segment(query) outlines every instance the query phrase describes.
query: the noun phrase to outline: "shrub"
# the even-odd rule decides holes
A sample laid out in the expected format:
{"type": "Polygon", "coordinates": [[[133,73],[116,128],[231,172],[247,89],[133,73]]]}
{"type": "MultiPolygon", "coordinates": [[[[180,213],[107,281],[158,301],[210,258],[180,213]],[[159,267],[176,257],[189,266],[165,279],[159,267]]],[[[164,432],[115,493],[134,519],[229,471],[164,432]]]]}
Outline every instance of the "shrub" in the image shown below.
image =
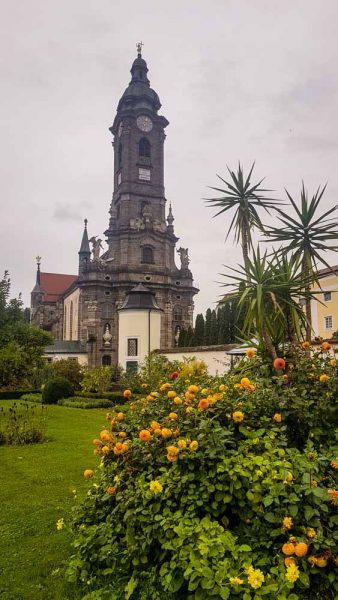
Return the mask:
{"type": "Polygon", "coordinates": [[[66,407],[75,408],[85,409],[106,408],[110,408],[114,405],[110,400],[104,399],[98,399],[94,401],[91,399],[74,397],[72,398],[62,399],[58,401],[58,405],[61,405],[66,407]]]}
{"type": "Polygon", "coordinates": [[[15,403],[9,408],[0,407],[0,445],[17,445],[39,443],[45,441],[46,429],[46,408],[42,407],[38,408],[25,402],[15,403]]]}
{"type": "Polygon", "coordinates": [[[26,393],[28,394],[24,394],[21,396],[21,400],[28,402],[42,403],[42,394],[40,393],[26,393]]]}
{"type": "Polygon", "coordinates": [[[67,398],[73,395],[74,389],[72,385],[66,378],[62,377],[58,377],[49,381],[45,386],[42,393],[42,403],[47,404],[56,404],[59,399],[63,398],[67,398]]]}
{"type": "Polygon", "coordinates": [[[96,392],[100,393],[105,392],[110,390],[113,381],[114,371],[112,367],[106,366],[101,366],[103,367],[89,368],[90,367],[85,368],[82,382],[81,383],[81,387],[84,392],[96,392]]]}
{"type": "Polygon", "coordinates": [[[114,392],[104,392],[100,393],[96,392],[77,392],[77,396],[80,397],[96,399],[102,398],[110,400],[112,403],[117,404],[121,402],[124,404],[126,400],[121,391],[118,391],[114,392]]]}
{"type": "Polygon", "coordinates": [[[221,378],[206,378],[202,387],[198,372],[197,383],[177,378],[162,382],[157,391],[139,400],[130,399],[128,406],[107,416],[108,425],[93,442],[101,463],[89,492],[76,514],[74,524],[76,552],[68,568],[68,579],[81,582],[91,589],[99,588],[102,598],[187,600],[226,599],[256,600],[262,596],[275,600],[332,599],[338,594],[337,560],[338,542],[336,506],[338,502],[335,432],[336,424],[332,417],[336,401],[338,380],[334,358],[322,353],[310,358],[303,353],[286,363],[285,372],[276,372],[258,358],[242,363],[239,369],[221,378]]]}
{"type": "Polygon", "coordinates": [[[83,376],[83,369],[77,361],[73,361],[65,359],[61,359],[53,362],[51,366],[52,368],[52,377],[58,377],[60,376],[66,378],[73,386],[75,391],[81,389],[81,383],[83,376]]]}

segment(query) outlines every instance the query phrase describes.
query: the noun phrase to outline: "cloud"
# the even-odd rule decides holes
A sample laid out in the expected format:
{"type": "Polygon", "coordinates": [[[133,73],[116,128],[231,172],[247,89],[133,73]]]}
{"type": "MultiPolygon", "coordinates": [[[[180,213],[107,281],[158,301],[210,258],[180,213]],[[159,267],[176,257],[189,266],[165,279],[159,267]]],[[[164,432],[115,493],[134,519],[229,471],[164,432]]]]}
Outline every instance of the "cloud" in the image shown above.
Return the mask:
{"type": "Polygon", "coordinates": [[[53,214],[53,218],[63,221],[81,221],[82,217],[83,211],[81,211],[75,207],[68,204],[58,204],[55,208],[53,214]]]}

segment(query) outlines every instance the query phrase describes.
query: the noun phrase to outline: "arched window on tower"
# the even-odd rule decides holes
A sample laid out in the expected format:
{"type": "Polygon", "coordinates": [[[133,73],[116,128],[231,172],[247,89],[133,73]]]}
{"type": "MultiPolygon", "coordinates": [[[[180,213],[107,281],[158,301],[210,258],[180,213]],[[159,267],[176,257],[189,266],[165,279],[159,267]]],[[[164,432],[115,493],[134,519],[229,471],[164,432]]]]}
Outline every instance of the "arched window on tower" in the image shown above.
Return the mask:
{"type": "Polygon", "coordinates": [[[70,310],[69,327],[69,340],[72,340],[73,338],[73,301],[71,301],[70,306],[70,310]]]}
{"type": "Polygon", "coordinates": [[[118,150],[118,166],[121,166],[122,162],[122,145],[120,142],[118,150]]]}
{"type": "Polygon", "coordinates": [[[142,248],[142,263],[153,264],[154,262],[154,255],[152,247],[146,246],[142,248]]]}
{"type": "Polygon", "coordinates": [[[146,138],[141,138],[139,142],[139,156],[142,157],[146,157],[150,158],[151,156],[151,146],[149,140],[146,138]]]}
{"type": "Polygon", "coordinates": [[[112,317],[112,304],[106,303],[102,305],[102,318],[106,320],[107,319],[111,319],[112,317]]]}
{"type": "Polygon", "coordinates": [[[174,306],[173,317],[174,321],[182,321],[183,314],[182,309],[180,306],[174,306]]]}

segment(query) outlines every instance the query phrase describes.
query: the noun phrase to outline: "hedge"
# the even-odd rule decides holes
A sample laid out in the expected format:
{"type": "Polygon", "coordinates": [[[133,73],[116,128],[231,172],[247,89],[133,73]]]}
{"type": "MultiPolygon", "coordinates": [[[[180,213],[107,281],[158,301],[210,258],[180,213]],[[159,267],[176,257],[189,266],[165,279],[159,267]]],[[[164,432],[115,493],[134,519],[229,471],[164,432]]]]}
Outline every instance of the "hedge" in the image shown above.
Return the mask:
{"type": "Polygon", "coordinates": [[[27,394],[32,394],[41,393],[41,390],[35,390],[26,390],[4,391],[0,391],[0,400],[3,399],[17,399],[21,398],[22,395],[27,394]]]}
{"type": "Polygon", "coordinates": [[[59,400],[57,404],[63,406],[73,408],[87,409],[104,408],[110,408],[114,405],[113,402],[107,399],[98,399],[93,401],[93,399],[88,398],[70,397],[72,398],[63,399],[59,400]]]}
{"type": "Polygon", "coordinates": [[[125,403],[126,402],[126,398],[124,397],[122,392],[118,391],[108,392],[86,392],[80,391],[82,392],[77,392],[77,396],[79,397],[83,397],[95,399],[105,399],[110,400],[115,404],[122,403],[120,402],[125,403]]]}

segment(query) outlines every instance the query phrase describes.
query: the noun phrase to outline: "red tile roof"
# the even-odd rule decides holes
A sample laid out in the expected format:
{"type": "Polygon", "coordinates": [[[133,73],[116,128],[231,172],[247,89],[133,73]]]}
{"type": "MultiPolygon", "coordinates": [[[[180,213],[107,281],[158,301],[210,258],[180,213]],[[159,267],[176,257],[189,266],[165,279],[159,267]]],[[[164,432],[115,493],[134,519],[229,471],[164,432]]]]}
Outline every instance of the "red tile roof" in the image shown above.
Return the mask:
{"type": "Polygon", "coordinates": [[[63,274],[53,273],[47,273],[41,272],[40,279],[41,283],[40,284],[44,294],[43,302],[53,302],[57,301],[64,292],[77,280],[78,276],[74,275],[63,274]]]}

